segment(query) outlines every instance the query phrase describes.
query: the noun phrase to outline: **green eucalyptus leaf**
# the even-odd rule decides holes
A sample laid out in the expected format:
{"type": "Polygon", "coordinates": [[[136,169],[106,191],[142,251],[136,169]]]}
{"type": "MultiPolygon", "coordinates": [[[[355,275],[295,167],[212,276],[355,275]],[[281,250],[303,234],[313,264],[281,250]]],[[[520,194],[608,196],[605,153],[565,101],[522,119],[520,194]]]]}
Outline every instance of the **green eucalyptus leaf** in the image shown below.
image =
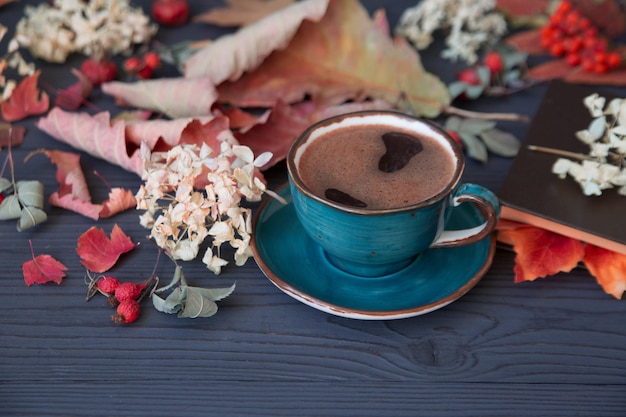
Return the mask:
{"type": "Polygon", "coordinates": [[[225,288],[208,288],[192,287],[188,287],[188,290],[192,290],[198,293],[203,296],[203,297],[213,301],[218,301],[223,299],[229,296],[235,289],[235,283],[231,287],[225,288]]]}
{"type": "Polygon", "coordinates": [[[504,77],[504,84],[509,85],[520,79],[521,75],[521,71],[516,69],[514,69],[507,72],[506,73],[504,77]]]}
{"type": "Polygon", "coordinates": [[[448,85],[448,88],[449,94],[452,100],[453,100],[464,93],[468,85],[467,83],[460,81],[455,81],[448,85]]]}
{"type": "Polygon", "coordinates": [[[182,310],[178,313],[178,317],[182,318],[186,318],[209,317],[214,315],[218,309],[217,304],[213,301],[205,297],[192,287],[187,287],[187,296],[182,310]]]}
{"type": "Polygon", "coordinates": [[[181,310],[183,303],[181,296],[183,292],[177,287],[165,300],[157,294],[153,293],[151,298],[155,309],[161,312],[169,314],[173,314],[177,313],[181,310]]]}
{"type": "Polygon", "coordinates": [[[488,159],[487,149],[484,143],[475,135],[465,132],[458,132],[460,138],[463,143],[469,157],[484,163],[486,163],[488,159]]]}
{"type": "Polygon", "coordinates": [[[484,86],[480,85],[472,85],[466,84],[466,88],[464,92],[468,99],[475,99],[479,97],[483,94],[484,90],[484,86]]]}
{"type": "Polygon", "coordinates": [[[177,264],[174,275],[172,279],[169,284],[154,291],[156,293],[162,293],[170,289],[181,281],[181,276],[184,280],[182,269],[182,267],[178,265],[177,264]]]}
{"type": "Polygon", "coordinates": [[[463,120],[459,129],[458,132],[463,132],[474,135],[477,135],[486,130],[494,128],[497,122],[490,120],[468,118],[463,120]]]}
{"type": "Polygon", "coordinates": [[[38,224],[45,222],[47,219],[47,214],[41,209],[37,207],[32,207],[24,206],[17,224],[17,230],[21,232],[21,231],[26,230],[38,224]]]}
{"type": "Polygon", "coordinates": [[[458,132],[460,129],[461,124],[463,119],[457,116],[451,116],[446,119],[446,120],[444,124],[444,128],[447,130],[458,132]]]}
{"type": "Polygon", "coordinates": [[[481,138],[485,144],[488,150],[497,155],[505,157],[512,157],[518,154],[520,146],[520,142],[513,134],[494,128],[493,129],[489,129],[480,133],[481,138]]]}
{"type": "Polygon", "coordinates": [[[38,181],[32,180],[34,181],[18,181],[16,185],[17,185],[17,194],[21,203],[26,206],[36,207],[39,208],[43,208],[44,202],[44,187],[42,183],[38,181]]]}
{"type": "Polygon", "coordinates": [[[0,204],[0,220],[18,219],[21,215],[21,206],[17,197],[15,194],[6,197],[0,204]]]}
{"type": "Polygon", "coordinates": [[[1,177],[0,178],[0,192],[3,192],[11,187],[12,185],[11,181],[5,178],[1,177]]]}
{"type": "Polygon", "coordinates": [[[476,68],[476,72],[481,82],[482,86],[488,86],[490,83],[491,77],[491,73],[488,67],[484,66],[479,66],[477,67],[476,68]]]}

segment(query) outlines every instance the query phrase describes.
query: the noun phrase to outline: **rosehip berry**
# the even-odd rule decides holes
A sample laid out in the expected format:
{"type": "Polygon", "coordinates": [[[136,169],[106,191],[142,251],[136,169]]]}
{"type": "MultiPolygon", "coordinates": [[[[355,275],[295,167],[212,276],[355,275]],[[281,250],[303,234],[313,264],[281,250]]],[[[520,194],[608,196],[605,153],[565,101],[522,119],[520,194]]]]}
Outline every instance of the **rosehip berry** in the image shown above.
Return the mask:
{"type": "Polygon", "coordinates": [[[126,59],[124,63],[124,68],[126,72],[134,74],[135,73],[141,69],[144,65],[140,59],[136,57],[131,57],[127,59],[126,59]]]}
{"type": "Polygon", "coordinates": [[[144,79],[148,79],[152,78],[153,73],[153,69],[149,66],[148,65],[144,65],[143,67],[136,72],[136,74],[139,78],[144,79]]]}
{"type": "Polygon", "coordinates": [[[484,62],[485,66],[487,66],[492,74],[497,74],[501,72],[504,66],[502,58],[497,52],[491,52],[485,57],[484,62]]]}
{"type": "Polygon", "coordinates": [[[475,68],[467,68],[459,73],[458,76],[458,80],[470,85],[480,85],[481,81],[475,68]]]}
{"type": "Polygon", "coordinates": [[[166,26],[177,26],[185,24],[189,16],[189,5],[187,0],[155,0],[152,5],[152,14],[155,20],[159,23],[166,26]]]}
{"type": "Polygon", "coordinates": [[[117,78],[117,66],[113,61],[107,60],[98,60],[91,58],[87,58],[81,65],[80,71],[89,79],[94,86],[98,86],[105,82],[111,81],[117,78]]]}
{"type": "Polygon", "coordinates": [[[100,278],[97,282],[97,286],[98,290],[107,295],[111,295],[114,294],[120,283],[118,279],[112,276],[105,276],[100,278]]]}
{"type": "Polygon", "coordinates": [[[114,293],[115,299],[121,303],[128,300],[136,300],[141,294],[145,286],[131,282],[123,282],[118,285],[114,293]]]}
{"type": "Polygon", "coordinates": [[[161,63],[161,62],[160,58],[158,54],[154,52],[147,52],[144,56],[143,58],[145,65],[153,69],[155,69],[159,67],[161,63]]]}
{"type": "Polygon", "coordinates": [[[114,322],[118,324],[127,323],[131,323],[137,320],[140,315],[140,306],[138,301],[134,300],[125,300],[119,304],[116,310],[117,314],[112,315],[111,317],[114,322]]]}

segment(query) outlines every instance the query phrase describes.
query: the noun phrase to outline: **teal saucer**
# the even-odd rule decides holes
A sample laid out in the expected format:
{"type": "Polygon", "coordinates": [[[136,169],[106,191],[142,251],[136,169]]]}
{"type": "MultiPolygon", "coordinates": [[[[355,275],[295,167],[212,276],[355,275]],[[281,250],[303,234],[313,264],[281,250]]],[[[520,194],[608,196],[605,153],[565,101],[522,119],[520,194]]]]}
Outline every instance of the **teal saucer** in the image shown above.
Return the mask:
{"type": "MultiPolygon", "coordinates": [[[[289,296],[319,310],[338,316],[358,319],[375,320],[399,319],[426,314],[449,304],[462,296],[478,283],[490,266],[495,252],[495,239],[491,237],[470,245],[452,248],[429,250],[419,255],[409,266],[395,273],[379,277],[362,277],[346,273],[331,264],[322,250],[306,235],[297,218],[293,206],[289,187],[283,187],[279,193],[289,203],[285,205],[275,199],[267,198],[258,210],[253,221],[253,233],[252,250],[257,264],[270,281],[289,296]]],[[[464,204],[455,209],[448,229],[459,229],[476,226],[483,222],[481,215],[471,204],[464,204]]]]}

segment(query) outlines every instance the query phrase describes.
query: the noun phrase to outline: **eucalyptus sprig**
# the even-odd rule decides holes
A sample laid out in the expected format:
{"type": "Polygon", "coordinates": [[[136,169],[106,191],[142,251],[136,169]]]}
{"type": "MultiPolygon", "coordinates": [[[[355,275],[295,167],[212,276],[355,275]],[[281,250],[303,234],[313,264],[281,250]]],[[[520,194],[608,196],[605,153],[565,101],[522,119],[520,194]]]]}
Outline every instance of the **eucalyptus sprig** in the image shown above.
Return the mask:
{"type": "Polygon", "coordinates": [[[16,229],[21,232],[28,229],[47,220],[47,215],[44,210],[44,188],[42,183],[36,180],[20,181],[15,180],[14,162],[12,153],[13,131],[10,129],[6,158],[0,173],[0,194],[2,198],[0,205],[0,220],[5,220],[18,219],[16,229]],[[4,177],[4,172],[8,164],[10,171],[10,179],[4,177]]]}

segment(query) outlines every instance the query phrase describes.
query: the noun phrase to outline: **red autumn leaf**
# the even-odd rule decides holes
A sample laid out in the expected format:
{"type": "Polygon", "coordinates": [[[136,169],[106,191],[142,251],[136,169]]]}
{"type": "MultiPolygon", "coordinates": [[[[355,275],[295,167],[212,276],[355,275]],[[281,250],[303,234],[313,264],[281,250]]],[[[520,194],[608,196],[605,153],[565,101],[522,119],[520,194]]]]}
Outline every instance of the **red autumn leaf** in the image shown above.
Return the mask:
{"type": "Polygon", "coordinates": [[[559,78],[566,82],[573,83],[596,85],[605,85],[626,86],[626,68],[622,68],[614,70],[601,74],[583,71],[578,68],[573,68],[562,59],[558,60],[551,60],[542,64],[537,65],[529,70],[528,76],[534,79],[541,80],[547,80],[559,78]]]}
{"type": "Polygon", "coordinates": [[[228,6],[214,8],[208,12],[194,16],[193,21],[213,24],[219,26],[241,26],[246,25],[261,19],[267,15],[293,4],[295,0],[227,0],[228,6]]]}
{"type": "Polygon", "coordinates": [[[563,236],[546,230],[531,226],[522,226],[516,229],[499,230],[498,235],[507,241],[512,242],[513,248],[516,253],[515,264],[515,282],[531,281],[561,272],[568,272],[577,266],[584,256],[584,246],[579,240],[563,236]]]}
{"type": "Polygon", "coordinates": [[[589,271],[596,279],[606,293],[611,295],[618,299],[622,298],[623,294],[626,290],[626,255],[615,252],[592,245],[586,244],[583,262],[589,271]]]}
{"type": "Polygon", "coordinates": [[[616,37],[624,33],[626,29],[626,11],[620,5],[621,0],[574,0],[573,3],[578,10],[586,17],[590,19],[593,24],[601,29],[604,33],[610,37],[616,37]]]}
{"type": "Polygon", "coordinates": [[[37,81],[41,71],[36,71],[35,73],[23,79],[14,90],[9,99],[1,102],[0,107],[4,120],[9,122],[21,120],[29,116],[45,113],[49,107],[49,96],[44,92],[40,92],[37,88],[37,81]]]}
{"type": "Polygon", "coordinates": [[[72,73],[79,79],[76,83],[58,93],[55,99],[55,106],[58,106],[66,110],[77,110],[83,103],[85,99],[89,96],[93,89],[93,84],[82,72],[72,68],[72,73]]]}
{"type": "Polygon", "coordinates": [[[6,147],[8,147],[10,143],[12,147],[16,147],[22,144],[26,132],[26,128],[19,126],[13,126],[7,123],[0,123],[0,150],[6,147]]]}
{"type": "Polygon", "coordinates": [[[24,280],[27,286],[31,286],[33,284],[43,284],[49,282],[54,282],[59,284],[65,276],[64,272],[68,269],[65,265],[55,259],[51,256],[46,254],[39,255],[35,257],[31,241],[29,241],[31,249],[32,259],[23,263],[22,269],[24,280]]]}
{"type": "Polygon", "coordinates": [[[116,223],[112,230],[110,240],[106,235],[104,231],[93,226],[85,232],[78,238],[76,251],[80,257],[80,262],[88,269],[94,272],[102,273],[113,267],[121,255],[133,249],[136,245],[123,231],[116,223]]]}
{"type": "Polygon", "coordinates": [[[325,15],[319,23],[304,21],[293,38],[284,50],[275,51],[257,68],[233,82],[222,83],[217,87],[220,101],[244,107],[271,106],[279,100],[291,103],[302,101],[306,96],[319,105],[334,105],[349,101],[361,101],[367,98],[374,98],[396,103],[402,96],[415,114],[430,117],[437,116],[449,102],[449,95],[446,87],[437,77],[425,71],[415,50],[402,38],[392,39],[386,31],[386,24],[381,23],[381,13],[374,19],[370,18],[367,11],[357,0],[331,1],[325,15]]]}
{"type": "Polygon", "coordinates": [[[509,18],[516,21],[521,19],[525,21],[539,15],[545,14],[551,0],[497,0],[495,7],[509,18]]]}
{"type": "Polygon", "coordinates": [[[541,45],[541,29],[532,29],[519,32],[506,38],[506,43],[510,44],[522,52],[525,52],[531,55],[545,55],[549,52],[541,45]]]}

